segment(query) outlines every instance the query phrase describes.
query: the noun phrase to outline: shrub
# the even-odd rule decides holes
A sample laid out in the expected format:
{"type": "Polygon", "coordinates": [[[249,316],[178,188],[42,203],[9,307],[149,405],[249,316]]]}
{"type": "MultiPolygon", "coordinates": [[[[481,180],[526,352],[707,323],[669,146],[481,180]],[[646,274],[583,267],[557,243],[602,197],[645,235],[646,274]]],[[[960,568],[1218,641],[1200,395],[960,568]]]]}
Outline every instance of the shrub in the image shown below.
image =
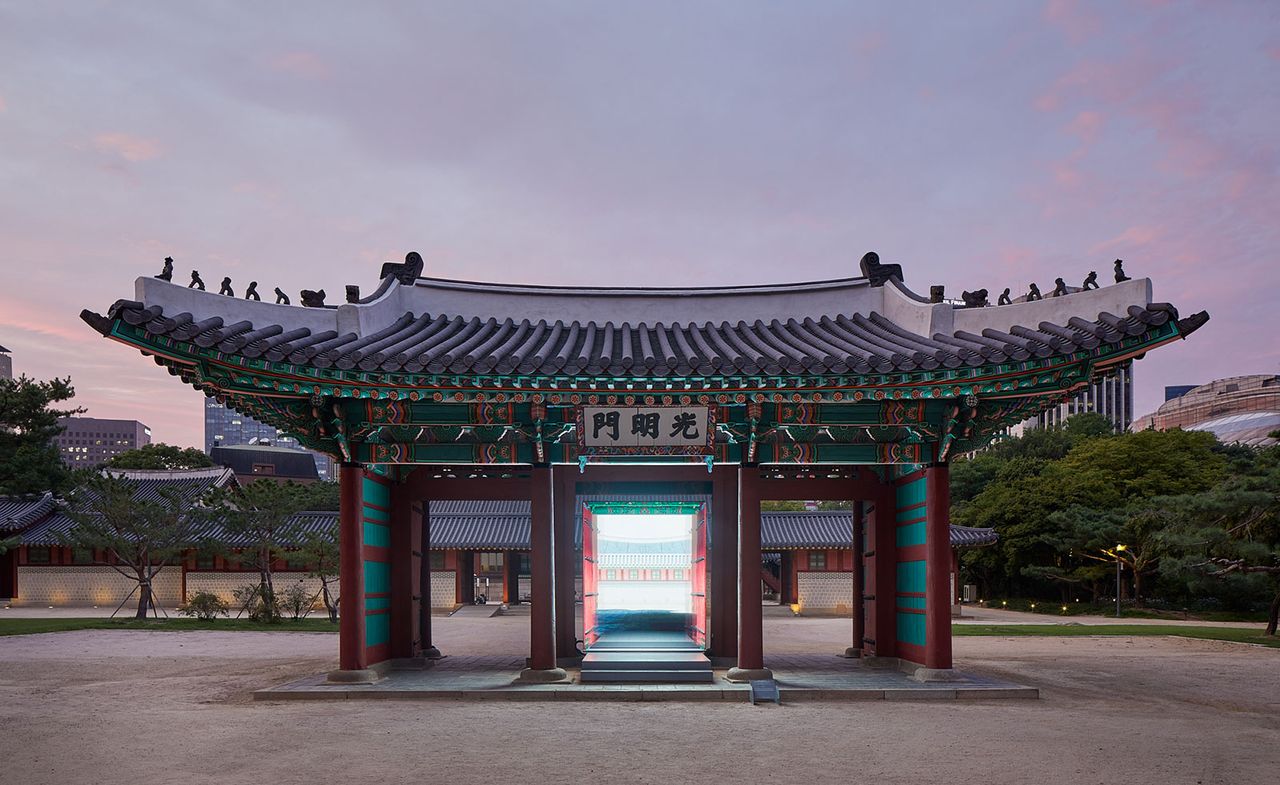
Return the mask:
{"type": "Polygon", "coordinates": [[[314,598],[302,581],[298,581],[288,587],[278,599],[279,604],[283,611],[288,613],[291,619],[296,620],[304,617],[309,613],[313,605],[314,598]]]}
{"type": "Polygon", "coordinates": [[[215,618],[219,615],[226,616],[229,612],[230,606],[217,595],[211,592],[200,590],[190,596],[187,603],[178,609],[183,616],[193,617],[203,620],[210,620],[215,618]]]}
{"type": "Polygon", "coordinates": [[[239,613],[245,614],[252,620],[263,622],[274,622],[279,620],[281,612],[278,594],[270,608],[264,600],[261,584],[247,584],[234,590],[233,594],[239,613]]]}

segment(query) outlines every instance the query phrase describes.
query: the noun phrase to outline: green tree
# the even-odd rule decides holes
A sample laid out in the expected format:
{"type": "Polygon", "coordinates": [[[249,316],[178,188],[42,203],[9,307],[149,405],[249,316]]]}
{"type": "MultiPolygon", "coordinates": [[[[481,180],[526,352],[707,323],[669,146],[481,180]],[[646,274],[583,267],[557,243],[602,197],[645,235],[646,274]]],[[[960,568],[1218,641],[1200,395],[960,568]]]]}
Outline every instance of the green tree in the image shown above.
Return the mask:
{"type": "Polygon", "coordinates": [[[0,379],[0,494],[40,493],[46,491],[61,492],[73,483],[72,473],[63,463],[58,449],[52,440],[63,431],[58,419],[84,412],[81,408],[59,409],[54,406],[75,396],[70,379],[34,380],[23,375],[16,379],[0,379]]]}
{"type": "Polygon", "coordinates": [[[1280,445],[1254,452],[1253,462],[1234,461],[1235,473],[1209,491],[1169,499],[1168,508],[1178,516],[1179,522],[1164,534],[1166,548],[1177,556],[1161,566],[1165,574],[1193,585],[1198,575],[1250,593],[1265,592],[1269,595],[1267,633],[1275,636],[1280,618],[1280,445]]]}
{"type": "Polygon", "coordinates": [[[226,535],[220,544],[230,559],[253,567],[259,574],[258,597],[260,603],[258,613],[263,621],[278,621],[279,611],[273,579],[274,562],[281,558],[286,549],[297,547],[302,538],[296,514],[307,509],[313,493],[306,486],[261,479],[244,485],[215,489],[209,497],[208,513],[226,535]]]}
{"type": "Polygon", "coordinates": [[[308,576],[321,580],[321,594],[330,622],[337,623],[340,597],[333,589],[339,585],[339,561],[340,545],[338,541],[338,533],[336,528],[322,532],[308,532],[302,536],[299,549],[298,556],[308,564],[308,576]]]}
{"type": "Polygon", "coordinates": [[[111,468],[133,470],[172,470],[209,468],[215,465],[203,451],[195,448],[182,448],[162,443],[155,443],[121,453],[111,458],[106,465],[111,468]]]}
{"type": "Polygon", "coordinates": [[[62,539],[67,546],[105,553],[106,559],[98,561],[135,582],[140,593],[135,617],[144,619],[154,603],[152,587],[155,575],[178,558],[196,542],[196,518],[188,514],[189,502],[173,491],[161,491],[156,499],[136,497],[137,483],[117,474],[104,472],[87,476],[72,494],[67,512],[77,525],[62,539]]]}
{"type": "Polygon", "coordinates": [[[996,528],[1002,538],[996,546],[967,553],[961,561],[972,572],[1011,591],[1034,591],[1047,580],[1065,592],[1070,585],[1086,585],[1096,596],[1103,573],[1101,562],[1113,563],[1116,544],[1127,545],[1120,558],[1133,566],[1136,595],[1142,595],[1144,579],[1157,570],[1162,548],[1158,533],[1171,522],[1158,498],[1205,491],[1224,478],[1228,463],[1211,434],[1179,431],[1130,433],[1114,436],[1091,415],[1073,417],[1061,430],[1033,430],[1022,438],[1005,441],[989,456],[979,456],[963,478],[962,496],[953,498],[952,519],[956,524],[996,528]],[[990,478],[974,493],[982,477],[990,478]]]}

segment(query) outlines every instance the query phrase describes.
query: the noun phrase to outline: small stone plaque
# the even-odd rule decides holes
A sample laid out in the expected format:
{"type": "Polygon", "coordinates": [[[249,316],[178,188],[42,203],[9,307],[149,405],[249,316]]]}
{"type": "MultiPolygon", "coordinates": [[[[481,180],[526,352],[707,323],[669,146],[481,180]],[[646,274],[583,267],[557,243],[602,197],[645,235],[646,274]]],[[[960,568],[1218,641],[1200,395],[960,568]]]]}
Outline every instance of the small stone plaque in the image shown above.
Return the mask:
{"type": "Polygon", "coordinates": [[[753,680],[749,681],[751,702],[754,705],[763,701],[770,701],[780,705],[780,695],[776,681],[772,679],[765,679],[763,680],[753,680]]]}

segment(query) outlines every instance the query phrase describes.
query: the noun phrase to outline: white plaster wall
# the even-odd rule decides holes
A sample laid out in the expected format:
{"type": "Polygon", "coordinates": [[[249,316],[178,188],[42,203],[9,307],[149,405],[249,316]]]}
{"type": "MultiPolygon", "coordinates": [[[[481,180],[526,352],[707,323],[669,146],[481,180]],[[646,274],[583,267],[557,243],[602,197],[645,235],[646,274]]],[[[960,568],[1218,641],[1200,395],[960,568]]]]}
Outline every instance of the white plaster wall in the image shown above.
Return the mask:
{"type": "MultiPolygon", "coordinates": [[[[13,599],[13,606],[114,606],[127,598],[137,584],[109,567],[97,565],[51,565],[47,566],[21,566],[17,568],[18,584],[18,596],[13,599]]],[[[167,609],[181,604],[182,571],[180,567],[171,566],[163,569],[154,577],[153,586],[156,602],[167,609]]],[[[136,591],[130,601],[136,604],[137,595],[136,591]]]]}
{"type": "MultiPolygon", "coordinates": [[[[189,571],[186,577],[187,598],[199,591],[206,591],[214,593],[234,608],[235,604],[234,591],[242,586],[255,585],[260,581],[257,572],[189,571]]],[[[320,595],[322,586],[319,578],[308,577],[305,572],[275,572],[273,576],[273,585],[278,596],[292,585],[301,582],[315,599],[313,608],[323,608],[323,600],[320,595]]],[[[331,584],[331,593],[337,594],[337,584],[331,584]]]]}
{"type": "MultiPolygon", "coordinates": [[[[1138,278],[1118,284],[1104,285],[1100,289],[1073,293],[1060,297],[1048,297],[1053,287],[1052,280],[1038,282],[1045,299],[995,307],[954,310],[953,330],[963,330],[977,334],[988,328],[1007,332],[1013,325],[1022,325],[1034,329],[1042,320],[1064,326],[1073,315],[1092,322],[1103,311],[1123,318],[1127,317],[1127,308],[1132,305],[1145,307],[1152,302],[1152,285],[1150,279],[1138,278]]],[[[1026,283],[1019,285],[1011,281],[1013,298],[1026,294],[1026,283]]],[[[1104,282],[1113,275],[1108,264],[1105,269],[1098,269],[1100,279],[1104,282]]],[[[995,303],[1002,288],[989,289],[989,300],[995,303]]],[[[1079,280],[1068,280],[1069,285],[1078,285],[1079,280]]],[[[1084,273],[1075,276],[1082,280],[1084,273]]]]}
{"type": "Polygon", "coordinates": [[[802,571],[797,574],[798,598],[802,612],[851,614],[852,606],[852,572],[814,572],[802,571]]]}

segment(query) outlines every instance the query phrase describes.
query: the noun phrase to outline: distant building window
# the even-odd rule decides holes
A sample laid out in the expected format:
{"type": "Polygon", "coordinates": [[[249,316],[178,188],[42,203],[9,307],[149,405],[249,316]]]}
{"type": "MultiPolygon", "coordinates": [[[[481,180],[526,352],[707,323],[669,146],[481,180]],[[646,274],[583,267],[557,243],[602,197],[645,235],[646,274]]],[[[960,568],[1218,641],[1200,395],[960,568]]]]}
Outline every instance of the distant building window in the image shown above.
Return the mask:
{"type": "Polygon", "coordinates": [[[27,562],[30,564],[49,564],[51,561],[51,549],[47,547],[28,547],[27,552],[27,562]]]}
{"type": "Polygon", "coordinates": [[[635,569],[631,569],[629,576],[631,580],[638,580],[640,576],[639,574],[639,570],[635,569]]]}
{"type": "Polygon", "coordinates": [[[684,580],[684,571],[678,569],[672,571],[672,576],[674,580],[684,580]]]}
{"type": "Polygon", "coordinates": [[[432,551],[430,554],[430,569],[435,570],[443,570],[445,567],[445,553],[442,551],[432,551]]]}
{"type": "Polygon", "coordinates": [[[308,565],[305,559],[297,555],[292,555],[286,559],[286,568],[291,571],[301,571],[306,569],[308,565]]]}
{"type": "Polygon", "coordinates": [[[85,548],[75,548],[72,553],[72,560],[73,564],[82,565],[92,564],[95,562],[93,550],[85,548]]]}
{"type": "Polygon", "coordinates": [[[606,570],[606,574],[605,579],[611,581],[616,579],[616,571],[611,569],[610,570],[606,570]]]}
{"type": "Polygon", "coordinates": [[[827,570],[826,553],[822,551],[809,552],[809,570],[815,571],[827,570]]]}
{"type": "Polygon", "coordinates": [[[214,554],[209,554],[199,553],[195,559],[195,568],[198,570],[214,570],[216,562],[214,554]]]}
{"type": "Polygon", "coordinates": [[[254,463],[252,466],[252,473],[258,475],[275,475],[275,466],[272,464],[268,464],[254,463]]]}

